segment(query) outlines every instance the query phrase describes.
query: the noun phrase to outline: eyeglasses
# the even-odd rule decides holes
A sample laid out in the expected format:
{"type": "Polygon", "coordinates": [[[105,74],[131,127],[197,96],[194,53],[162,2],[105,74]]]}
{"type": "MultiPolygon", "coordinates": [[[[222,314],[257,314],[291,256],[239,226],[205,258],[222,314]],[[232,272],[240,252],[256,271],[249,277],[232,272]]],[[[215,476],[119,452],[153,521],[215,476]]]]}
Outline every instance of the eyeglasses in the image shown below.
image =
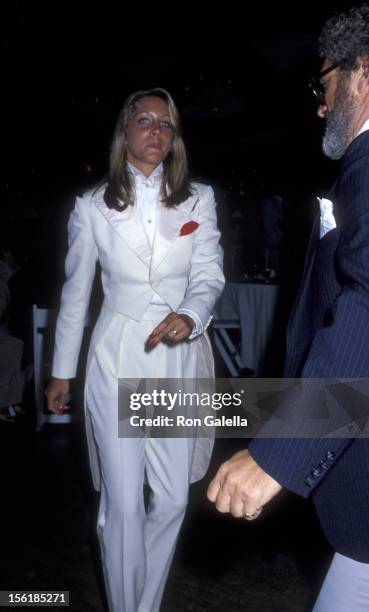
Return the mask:
{"type": "Polygon", "coordinates": [[[329,73],[342,64],[344,62],[336,62],[331,65],[325,69],[321,71],[317,77],[311,79],[308,84],[309,88],[320,104],[325,104],[325,85],[321,82],[321,78],[329,73]]]}

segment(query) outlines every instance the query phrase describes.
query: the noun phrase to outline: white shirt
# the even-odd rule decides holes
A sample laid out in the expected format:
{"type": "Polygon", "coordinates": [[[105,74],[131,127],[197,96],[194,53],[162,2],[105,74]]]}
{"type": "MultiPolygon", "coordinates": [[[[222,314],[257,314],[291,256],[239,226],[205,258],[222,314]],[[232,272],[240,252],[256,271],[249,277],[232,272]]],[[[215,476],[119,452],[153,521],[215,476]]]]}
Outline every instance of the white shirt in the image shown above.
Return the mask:
{"type": "MultiPolygon", "coordinates": [[[[135,205],[137,205],[150,245],[153,246],[157,223],[157,215],[160,204],[160,193],[163,170],[163,163],[160,163],[147,178],[137,167],[127,161],[128,168],[135,180],[135,190],[136,194],[135,205]]],[[[198,315],[191,310],[178,308],[177,314],[187,314],[195,321],[195,325],[189,338],[191,339],[202,333],[203,327],[198,315]]],[[[166,303],[160,295],[155,292],[149,305],[165,305],[166,303]]]]}
{"type": "MultiPolygon", "coordinates": [[[[163,167],[161,162],[149,177],[145,177],[135,166],[128,162],[129,171],[132,173],[135,179],[136,203],[146,232],[151,246],[152,247],[156,229],[157,211],[159,200],[163,167]]],[[[155,302],[161,304],[166,303],[160,298],[161,302],[155,302]]]]}
{"type": "Polygon", "coordinates": [[[356,136],[357,136],[365,131],[369,130],[369,119],[367,119],[361,127],[356,136]]]}

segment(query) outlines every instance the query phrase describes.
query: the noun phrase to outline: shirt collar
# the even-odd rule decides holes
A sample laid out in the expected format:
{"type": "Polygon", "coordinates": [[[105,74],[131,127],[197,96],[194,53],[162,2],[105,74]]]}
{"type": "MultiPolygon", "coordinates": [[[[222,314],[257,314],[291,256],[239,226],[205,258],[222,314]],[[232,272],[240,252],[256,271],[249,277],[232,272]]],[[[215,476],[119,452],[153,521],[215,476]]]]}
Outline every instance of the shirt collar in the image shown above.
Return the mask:
{"type": "Polygon", "coordinates": [[[163,172],[163,161],[155,168],[151,174],[147,177],[135,166],[129,162],[127,162],[128,169],[135,178],[136,185],[140,185],[144,184],[153,187],[161,183],[163,172]]]}
{"type": "Polygon", "coordinates": [[[364,123],[359,130],[357,134],[357,136],[365,131],[369,130],[369,119],[367,119],[364,123]]]}

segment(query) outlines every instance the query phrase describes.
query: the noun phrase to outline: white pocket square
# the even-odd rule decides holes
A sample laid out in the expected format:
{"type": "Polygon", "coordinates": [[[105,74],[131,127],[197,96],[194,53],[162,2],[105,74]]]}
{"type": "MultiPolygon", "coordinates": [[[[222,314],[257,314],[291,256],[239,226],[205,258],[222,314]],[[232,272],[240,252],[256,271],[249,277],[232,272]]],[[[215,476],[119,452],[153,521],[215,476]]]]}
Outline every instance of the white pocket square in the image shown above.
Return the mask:
{"type": "Polygon", "coordinates": [[[333,203],[329,199],[317,197],[320,207],[320,238],[323,238],[324,235],[336,227],[336,223],[333,212],[334,207],[333,203]]]}

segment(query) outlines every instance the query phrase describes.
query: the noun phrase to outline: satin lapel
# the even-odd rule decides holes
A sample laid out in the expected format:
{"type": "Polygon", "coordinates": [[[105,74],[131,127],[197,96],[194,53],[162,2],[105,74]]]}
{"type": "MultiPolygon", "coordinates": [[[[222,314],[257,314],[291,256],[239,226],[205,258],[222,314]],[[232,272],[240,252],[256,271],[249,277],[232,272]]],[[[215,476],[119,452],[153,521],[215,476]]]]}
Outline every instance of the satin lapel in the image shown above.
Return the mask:
{"type": "Polygon", "coordinates": [[[180,239],[180,229],[190,218],[190,214],[196,207],[198,200],[198,196],[192,196],[177,207],[169,208],[161,205],[158,214],[156,230],[153,246],[153,250],[151,264],[151,271],[155,271],[158,267],[167,256],[176,239],[180,239]]]}
{"type": "Polygon", "coordinates": [[[107,207],[104,201],[96,201],[96,205],[98,209],[103,215],[108,222],[120,236],[124,241],[147,266],[150,266],[152,251],[147,235],[142,222],[139,216],[137,206],[129,206],[122,212],[107,207]]]}

